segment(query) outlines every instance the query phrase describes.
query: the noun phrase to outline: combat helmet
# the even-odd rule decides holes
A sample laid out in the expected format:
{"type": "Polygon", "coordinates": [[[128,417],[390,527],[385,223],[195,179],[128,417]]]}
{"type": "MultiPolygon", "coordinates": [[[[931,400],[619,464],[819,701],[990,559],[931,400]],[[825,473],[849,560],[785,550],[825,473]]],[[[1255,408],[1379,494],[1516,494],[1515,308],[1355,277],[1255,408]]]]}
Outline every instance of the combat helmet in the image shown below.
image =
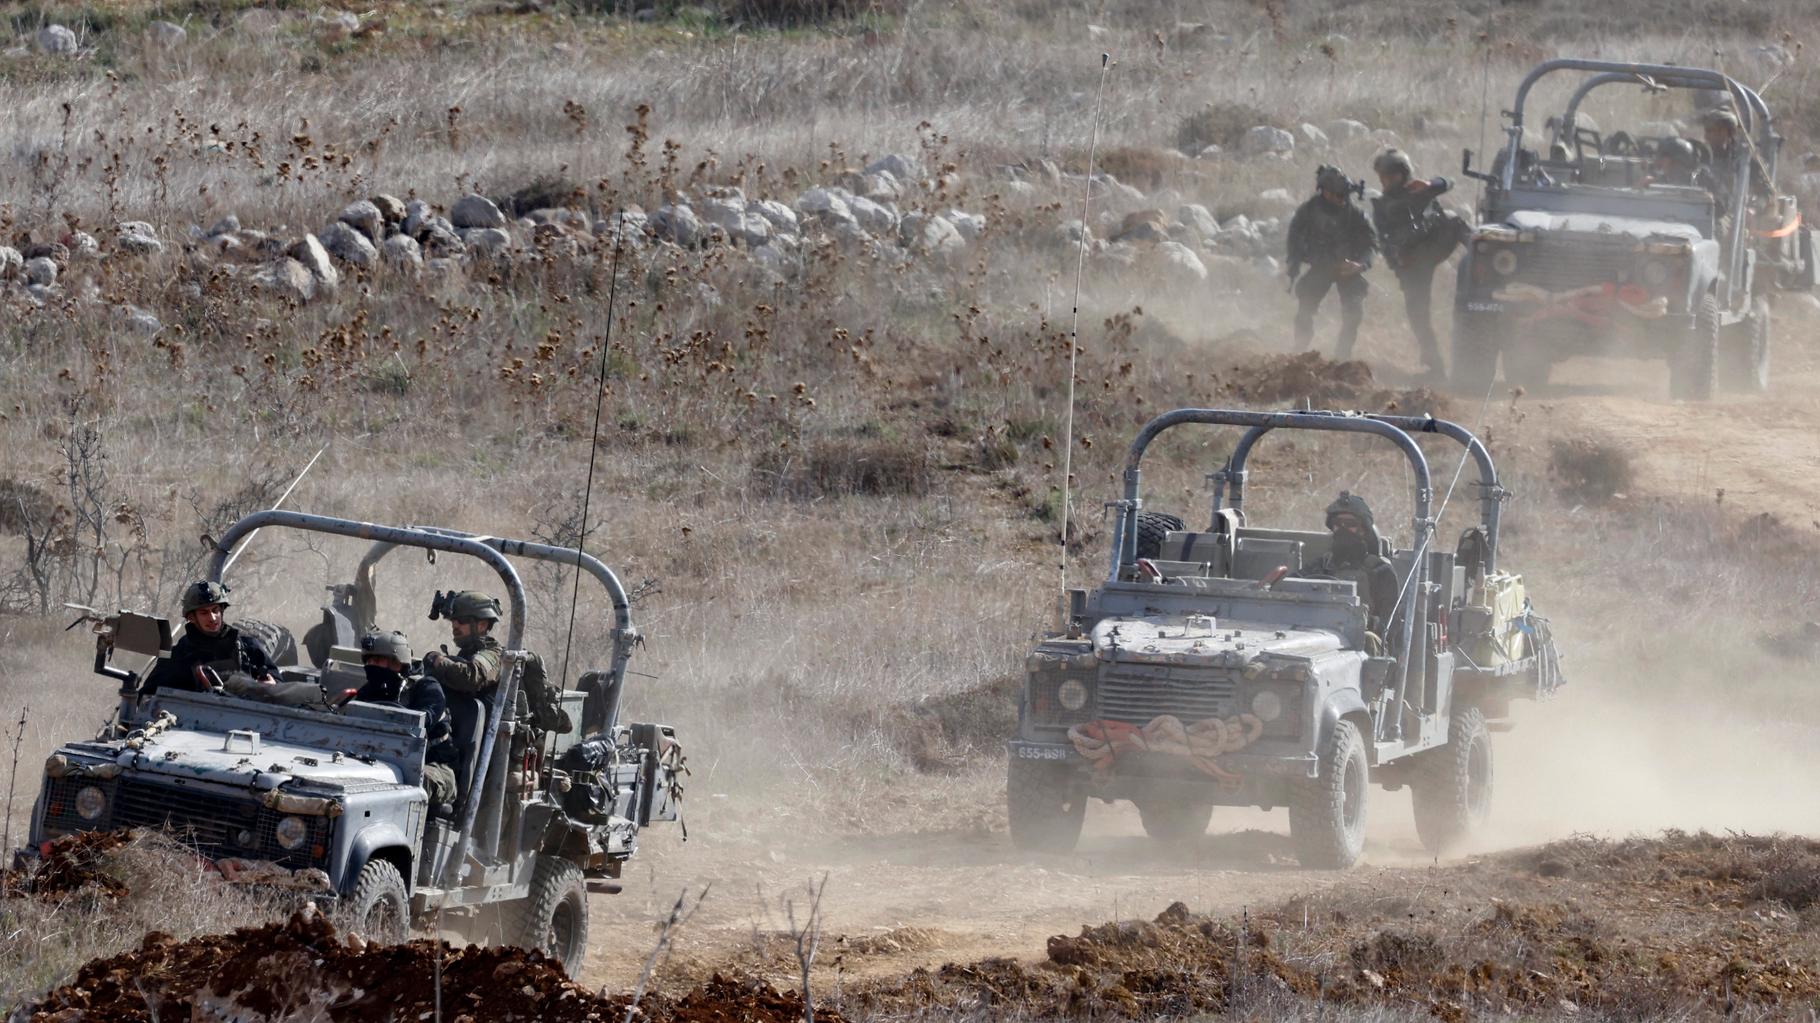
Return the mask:
{"type": "Polygon", "coordinates": [[[1325,525],[1331,529],[1336,518],[1342,514],[1352,514],[1368,529],[1375,529],[1375,522],[1372,510],[1364,499],[1347,491],[1342,491],[1334,501],[1326,508],[1325,525]]]}
{"type": "Polygon", "coordinates": [[[185,589],[181,599],[182,613],[186,615],[199,609],[217,605],[225,607],[231,605],[228,597],[229,589],[219,582],[204,580],[193,583],[185,589]]]}
{"type": "Polygon", "coordinates": [[[381,632],[377,630],[366,634],[361,639],[360,648],[364,657],[389,657],[408,665],[412,660],[412,650],[408,638],[399,631],[381,632]]]}
{"type": "Polygon", "coordinates": [[[1399,174],[1405,179],[1413,178],[1414,172],[1412,162],[1402,150],[1392,147],[1385,150],[1376,156],[1373,161],[1373,171],[1380,175],[1395,173],[1399,174]]]}
{"type": "Polygon", "coordinates": [[[475,589],[461,591],[437,592],[428,617],[432,620],[443,618],[451,620],[472,619],[498,621],[501,617],[499,600],[475,589]]]}
{"type": "Polygon", "coordinates": [[[1322,165],[1316,170],[1315,179],[1316,189],[1322,191],[1331,191],[1343,194],[1353,189],[1353,184],[1339,168],[1329,165],[1322,165]]]}

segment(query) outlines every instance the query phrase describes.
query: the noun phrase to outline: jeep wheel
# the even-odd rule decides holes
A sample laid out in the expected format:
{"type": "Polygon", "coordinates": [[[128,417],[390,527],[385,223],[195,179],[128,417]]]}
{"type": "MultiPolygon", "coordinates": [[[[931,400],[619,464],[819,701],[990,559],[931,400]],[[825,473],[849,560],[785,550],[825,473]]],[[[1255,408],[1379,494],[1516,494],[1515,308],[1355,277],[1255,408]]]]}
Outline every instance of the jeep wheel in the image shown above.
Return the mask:
{"type": "Polygon", "coordinates": [[[1425,848],[1439,857],[1458,850],[1487,820],[1493,791],[1494,774],[1490,735],[1480,709],[1473,707],[1454,713],[1450,726],[1450,740],[1445,746],[1416,756],[1411,787],[1417,833],[1425,848]]]}
{"type": "Polygon", "coordinates": [[[365,863],[358,874],[354,888],[346,898],[344,910],[351,929],[365,938],[380,943],[395,944],[405,941],[409,935],[409,901],[404,881],[397,868],[387,860],[373,859],[365,863]]]}
{"type": "Polygon", "coordinates": [[[1136,557],[1152,559],[1160,557],[1162,546],[1169,532],[1184,530],[1184,523],[1181,518],[1165,513],[1140,511],[1137,516],[1136,557]]]}
{"type": "Polygon", "coordinates": [[[1147,800],[1136,803],[1144,830],[1148,836],[1159,841],[1173,843],[1190,841],[1204,834],[1212,816],[1212,804],[1161,799],[1147,800]]]}
{"type": "Polygon", "coordinates": [[[1318,777],[1297,782],[1289,805],[1292,842],[1302,866],[1319,869],[1346,869],[1357,863],[1363,853],[1369,772],[1364,741],[1351,721],[1337,721],[1321,750],[1318,777]]]}
{"type": "Polygon", "coordinates": [[[1069,766],[1052,762],[1011,759],[1008,767],[1007,807],[1010,836],[1015,847],[1024,851],[1047,852],[1069,852],[1076,846],[1083,825],[1086,797],[1069,766]]]}
{"type": "Polygon", "coordinates": [[[1470,395],[1482,396],[1492,388],[1496,374],[1500,350],[1501,332],[1497,322],[1485,317],[1460,312],[1456,317],[1453,340],[1451,380],[1455,389],[1470,395]]]}
{"type": "Polygon", "coordinates": [[[1670,355],[1670,389],[1672,398],[1700,401],[1710,400],[1715,390],[1720,332],[1719,309],[1716,297],[1709,293],[1702,296],[1697,308],[1692,331],[1683,338],[1679,348],[1670,355]]]}
{"type": "Polygon", "coordinates": [[[1754,301],[1751,315],[1733,329],[1726,339],[1719,365],[1721,381],[1725,389],[1747,393],[1766,393],[1769,387],[1771,319],[1768,301],[1762,297],[1754,301]]]}
{"type": "Polygon", "coordinates": [[[528,897],[516,904],[517,915],[509,933],[511,944],[526,948],[536,948],[560,963],[570,978],[576,977],[585,957],[589,925],[589,918],[586,887],[581,869],[567,859],[538,854],[528,897]]]}

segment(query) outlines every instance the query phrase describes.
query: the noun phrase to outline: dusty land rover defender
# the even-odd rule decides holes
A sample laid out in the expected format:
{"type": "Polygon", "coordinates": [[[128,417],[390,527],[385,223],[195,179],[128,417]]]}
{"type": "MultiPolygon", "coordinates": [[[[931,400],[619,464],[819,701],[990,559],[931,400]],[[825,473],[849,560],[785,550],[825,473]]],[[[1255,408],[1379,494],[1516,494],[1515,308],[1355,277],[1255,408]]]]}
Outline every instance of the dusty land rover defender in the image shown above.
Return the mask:
{"type": "Polygon", "coordinates": [[[95,618],[97,672],[122,683],[117,716],[96,740],[68,742],[51,755],[32,819],[30,858],[45,841],[74,832],[131,827],[161,828],[192,847],[231,880],[301,889],[338,902],[359,928],[376,937],[402,939],[409,923],[435,921],[465,939],[542,948],[575,974],[586,951],[589,891],[612,891],[642,826],[678,819],[680,749],[669,727],[617,722],[621,682],[637,638],[624,589],[615,574],[590,555],[563,548],[426,527],[391,527],[283,511],[265,511],[242,518],[221,537],[209,574],[218,582],[229,552],[255,529],[285,527],[373,541],[352,584],[340,587],[313,634],[326,641],[315,667],[283,666],[283,681],[319,686],[329,696],[358,688],[365,679],[355,638],[373,626],[375,566],[393,548],[411,547],[478,557],[498,574],[507,595],[502,680],[488,697],[449,693],[460,801],[452,807],[431,807],[421,786],[427,735],[420,711],[356,701],[289,707],[217,691],[138,691],[146,672],[115,666],[116,654],[159,655],[172,647],[167,621],[129,612],[95,618]],[[525,592],[510,557],[577,565],[605,586],[613,608],[611,661],[560,697],[575,728],[535,745],[516,696],[524,670],[525,592]]]}
{"type": "Polygon", "coordinates": [[[1716,70],[1561,58],[1538,65],[1522,80],[1507,116],[1507,140],[1488,173],[1472,169],[1473,152],[1465,152],[1462,172],[1485,183],[1477,226],[1458,265],[1453,362],[1455,385],[1474,395],[1490,389],[1501,358],[1505,381],[1531,389],[1546,384],[1553,364],[1579,354],[1667,360],[1673,397],[1705,401],[1719,387],[1760,392],[1769,386],[1771,330],[1769,294],[1772,288],[1812,288],[1817,274],[1811,230],[1802,224],[1794,197],[1775,193],[1778,146],[1769,109],[1758,93],[1716,70]],[[1683,145],[1676,135],[1645,136],[1617,130],[1605,135],[1587,125],[1579,108],[1595,88],[1629,83],[1657,93],[1684,89],[1691,100],[1717,95],[1739,122],[1737,145],[1718,164],[1703,140],[1684,140],[1708,163],[1695,176],[1660,172],[1655,159],[1666,147],[1683,145]],[[1561,115],[1549,119],[1545,153],[1525,148],[1526,106],[1536,83],[1555,72],[1584,73],[1561,115]],[[1753,181],[1759,187],[1709,188],[1708,181],[1753,181]]]}
{"type": "Polygon", "coordinates": [[[1078,841],[1088,799],[1133,801],[1150,836],[1183,840],[1203,833],[1214,805],[1288,807],[1293,845],[1307,867],[1345,868],[1362,855],[1368,784],[1412,788],[1418,832],[1436,852],[1454,848],[1487,818],[1493,778],[1489,732],[1507,727],[1511,701],[1546,696],[1563,683],[1548,624],[1531,611],[1523,581],[1498,563],[1499,517],[1505,495],[1485,446],[1457,424],[1428,418],[1184,409],[1158,416],[1142,429],[1126,456],[1123,500],[1117,503],[1109,577],[1096,590],[1072,590],[1065,628],[1041,642],[1028,658],[1017,736],[1009,742],[1008,813],[1012,840],[1022,849],[1066,851],[1078,841]],[[1305,576],[1328,548],[1329,533],[1249,526],[1242,510],[1249,452],[1266,433],[1280,429],[1338,431],[1379,436],[1400,448],[1413,471],[1414,511],[1410,548],[1383,550],[1399,578],[1401,595],[1383,636],[1369,634],[1367,611],[1353,581],[1305,576]],[[1216,480],[1211,524],[1203,531],[1157,530],[1158,516],[1142,509],[1140,461],[1158,434],[1186,423],[1246,428],[1216,480]],[[1436,433],[1465,445],[1477,468],[1481,519],[1450,552],[1434,549],[1430,469],[1414,432],[1436,433]]]}

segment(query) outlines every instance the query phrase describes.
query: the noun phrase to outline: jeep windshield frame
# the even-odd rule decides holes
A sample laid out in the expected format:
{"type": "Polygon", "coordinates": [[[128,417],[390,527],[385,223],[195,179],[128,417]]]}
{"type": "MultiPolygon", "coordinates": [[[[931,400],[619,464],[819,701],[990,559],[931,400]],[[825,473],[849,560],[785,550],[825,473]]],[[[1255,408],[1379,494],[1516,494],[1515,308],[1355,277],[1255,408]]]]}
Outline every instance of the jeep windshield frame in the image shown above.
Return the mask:
{"type": "Polygon", "coordinates": [[[1556,135],[1572,139],[1579,105],[1591,91],[1602,86],[1630,82],[1647,87],[1719,91],[1729,96],[1747,145],[1735,146],[1730,180],[1745,183],[1729,197],[1729,225],[1724,240],[1724,306],[1736,308],[1747,247],[1744,243],[1752,159],[1762,160],[1768,183],[1773,187],[1780,139],[1775,135],[1769,109],[1757,92],[1718,71],[1694,67],[1565,58],[1538,63],[1518,85],[1512,110],[1506,111],[1508,122],[1501,163],[1487,199],[1494,214],[1514,209],[1554,210],[1563,194],[1583,197],[1577,205],[1587,212],[1597,212],[1584,204],[1588,199],[1631,206],[1649,197],[1619,194],[1614,189],[1603,195],[1575,183],[1549,189],[1518,179],[1519,157],[1522,152],[1526,107],[1530,92],[1542,78],[1557,72],[1589,72],[1589,76],[1573,93],[1556,135]]]}

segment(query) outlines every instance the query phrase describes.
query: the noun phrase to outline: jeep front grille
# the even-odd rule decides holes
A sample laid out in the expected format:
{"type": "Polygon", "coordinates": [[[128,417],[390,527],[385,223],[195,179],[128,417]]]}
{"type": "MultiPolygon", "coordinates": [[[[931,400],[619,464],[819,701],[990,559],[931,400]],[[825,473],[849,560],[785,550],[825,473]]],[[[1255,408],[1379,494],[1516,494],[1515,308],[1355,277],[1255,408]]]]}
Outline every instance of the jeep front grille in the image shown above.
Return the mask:
{"type": "Polygon", "coordinates": [[[250,800],[125,779],[112,782],[97,782],[87,778],[69,777],[49,781],[45,828],[59,834],[88,830],[140,828],[159,830],[210,858],[236,857],[271,861],[292,868],[325,866],[328,858],[328,823],[325,818],[305,816],[309,837],[300,849],[287,853],[276,844],[275,829],[283,815],[250,800]],[[75,794],[89,784],[96,784],[108,795],[108,809],[98,821],[84,821],[75,811],[75,794]],[[241,841],[243,831],[251,841],[241,841]]]}
{"type": "Polygon", "coordinates": [[[1151,665],[1120,664],[1103,672],[1098,689],[1098,717],[1142,725],[1161,715],[1172,715],[1187,723],[1235,713],[1236,679],[1227,672],[1214,673],[1204,668],[1151,665]]]}
{"type": "Polygon", "coordinates": [[[1513,279],[1554,292],[1607,283],[1616,283],[1628,277],[1636,257],[1628,245],[1622,247],[1564,243],[1539,240],[1514,248],[1520,261],[1513,279]]]}

